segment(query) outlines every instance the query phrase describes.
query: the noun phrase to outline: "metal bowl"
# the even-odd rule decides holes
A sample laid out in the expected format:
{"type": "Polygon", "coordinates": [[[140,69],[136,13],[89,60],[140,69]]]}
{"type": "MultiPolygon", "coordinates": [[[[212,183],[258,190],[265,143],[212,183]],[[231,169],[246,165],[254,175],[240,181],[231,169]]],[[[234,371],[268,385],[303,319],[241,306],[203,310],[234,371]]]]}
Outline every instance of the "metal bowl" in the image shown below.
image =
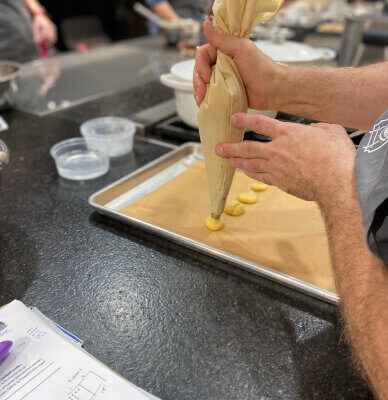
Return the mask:
{"type": "Polygon", "coordinates": [[[9,152],[7,147],[3,141],[1,139],[0,142],[0,169],[4,166],[8,164],[9,160],[9,152]]]}
{"type": "Polygon", "coordinates": [[[15,101],[16,96],[18,89],[18,84],[17,82],[19,74],[20,68],[20,64],[15,62],[7,61],[0,61],[0,111],[12,107],[15,101]]]}

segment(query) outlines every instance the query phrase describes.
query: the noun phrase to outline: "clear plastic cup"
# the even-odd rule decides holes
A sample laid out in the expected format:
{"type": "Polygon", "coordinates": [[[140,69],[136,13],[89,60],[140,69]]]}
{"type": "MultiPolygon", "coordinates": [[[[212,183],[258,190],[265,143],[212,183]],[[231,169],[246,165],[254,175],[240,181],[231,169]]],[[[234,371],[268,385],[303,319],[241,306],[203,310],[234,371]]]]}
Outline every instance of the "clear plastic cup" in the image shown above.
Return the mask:
{"type": "Polygon", "coordinates": [[[81,125],[80,130],[83,137],[88,140],[90,139],[99,140],[103,146],[108,148],[110,157],[118,157],[129,153],[133,148],[134,137],[136,130],[136,126],[134,122],[126,118],[112,117],[101,117],[103,118],[98,118],[87,121],[81,125]]]}
{"type": "Polygon", "coordinates": [[[74,138],[62,141],[54,145],[50,150],[50,154],[55,161],[58,174],[64,178],[72,180],[87,180],[96,178],[102,176],[109,170],[110,162],[108,151],[102,147],[99,141],[87,140],[83,138],[74,138]]]}

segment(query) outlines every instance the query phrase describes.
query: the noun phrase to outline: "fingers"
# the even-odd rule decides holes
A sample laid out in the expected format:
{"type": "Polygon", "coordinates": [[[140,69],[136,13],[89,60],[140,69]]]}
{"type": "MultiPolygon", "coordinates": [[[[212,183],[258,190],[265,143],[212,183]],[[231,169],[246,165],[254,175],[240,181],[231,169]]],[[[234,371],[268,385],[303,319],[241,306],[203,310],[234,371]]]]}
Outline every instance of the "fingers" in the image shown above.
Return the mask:
{"type": "Polygon", "coordinates": [[[43,43],[50,46],[56,43],[57,37],[57,33],[55,25],[51,21],[43,19],[43,17],[39,18],[36,18],[33,23],[32,27],[34,39],[35,43],[43,43]]]}
{"type": "Polygon", "coordinates": [[[209,83],[211,78],[211,67],[215,64],[217,57],[217,52],[216,48],[208,44],[198,48],[196,51],[195,58],[196,63],[195,66],[198,73],[200,77],[205,83],[209,83]]]}
{"type": "Polygon", "coordinates": [[[204,33],[209,43],[216,48],[220,49],[224,53],[232,57],[234,57],[240,49],[240,43],[244,40],[236,36],[218,31],[214,28],[212,20],[206,20],[203,24],[204,33]]]}
{"type": "Polygon", "coordinates": [[[253,159],[239,158],[229,158],[228,161],[231,166],[245,171],[245,172],[254,173],[268,173],[268,160],[264,159],[257,158],[253,159]]]}
{"type": "Polygon", "coordinates": [[[205,45],[198,48],[196,52],[196,62],[194,70],[193,80],[194,90],[194,94],[197,105],[200,106],[206,94],[207,85],[210,81],[212,72],[211,69],[216,61],[217,57],[217,50],[213,46],[209,45],[205,45]]]}
{"type": "Polygon", "coordinates": [[[272,118],[267,117],[263,115],[255,115],[240,113],[234,114],[231,118],[231,122],[232,126],[238,128],[251,130],[257,133],[263,134],[269,137],[274,138],[283,133],[285,133],[285,124],[279,121],[272,118]]]}
{"type": "Polygon", "coordinates": [[[51,22],[50,25],[48,28],[48,37],[49,45],[51,46],[55,44],[57,40],[57,34],[55,24],[54,26],[51,22]]]}
{"type": "Polygon", "coordinates": [[[329,131],[331,130],[330,128],[330,124],[322,123],[311,123],[310,126],[315,127],[329,131]]]}
{"type": "Polygon", "coordinates": [[[206,83],[202,80],[198,73],[196,68],[194,68],[193,82],[194,84],[194,96],[198,107],[200,106],[205,97],[207,89],[207,87],[206,83]]]}
{"type": "Polygon", "coordinates": [[[255,180],[257,180],[269,185],[273,185],[274,183],[272,177],[273,176],[269,173],[253,173],[245,171],[243,172],[249,177],[255,180]]]}
{"type": "Polygon", "coordinates": [[[40,25],[36,23],[35,22],[32,26],[33,34],[34,41],[37,43],[41,43],[43,39],[43,37],[42,30],[40,25]]]}
{"type": "Polygon", "coordinates": [[[226,158],[240,158],[253,159],[257,158],[268,159],[268,144],[254,141],[241,141],[243,142],[231,143],[222,143],[216,146],[216,154],[221,157],[226,158]]]}

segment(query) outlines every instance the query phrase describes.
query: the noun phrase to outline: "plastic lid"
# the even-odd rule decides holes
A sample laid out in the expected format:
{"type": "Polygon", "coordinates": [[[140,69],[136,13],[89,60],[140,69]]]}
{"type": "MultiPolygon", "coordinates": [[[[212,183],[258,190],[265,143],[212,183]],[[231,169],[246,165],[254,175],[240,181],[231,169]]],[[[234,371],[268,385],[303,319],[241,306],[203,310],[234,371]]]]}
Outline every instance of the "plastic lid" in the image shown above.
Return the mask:
{"type": "Polygon", "coordinates": [[[173,65],[171,68],[171,74],[175,77],[184,81],[188,82],[192,82],[193,80],[193,74],[195,63],[195,59],[190,59],[173,65]]]}
{"type": "Polygon", "coordinates": [[[89,120],[82,124],[80,128],[81,133],[84,137],[96,139],[103,139],[107,140],[114,139],[124,139],[135,134],[136,126],[134,122],[126,118],[116,117],[103,117],[89,120]]]}

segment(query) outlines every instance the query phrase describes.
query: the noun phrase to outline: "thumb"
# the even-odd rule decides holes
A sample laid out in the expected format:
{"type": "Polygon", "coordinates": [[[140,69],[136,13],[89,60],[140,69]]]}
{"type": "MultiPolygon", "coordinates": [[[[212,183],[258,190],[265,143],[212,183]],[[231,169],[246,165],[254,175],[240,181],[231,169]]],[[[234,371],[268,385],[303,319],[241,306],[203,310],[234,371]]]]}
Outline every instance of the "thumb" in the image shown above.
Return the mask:
{"type": "Polygon", "coordinates": [[[222,32],[216,30],[211,20],[206,20],[203,25],[204,33],[209,43],[215,47],[219,49],[224,53],[232,57],[234,57],[239,48],[242,39],[230,34],[222,32]]]}

